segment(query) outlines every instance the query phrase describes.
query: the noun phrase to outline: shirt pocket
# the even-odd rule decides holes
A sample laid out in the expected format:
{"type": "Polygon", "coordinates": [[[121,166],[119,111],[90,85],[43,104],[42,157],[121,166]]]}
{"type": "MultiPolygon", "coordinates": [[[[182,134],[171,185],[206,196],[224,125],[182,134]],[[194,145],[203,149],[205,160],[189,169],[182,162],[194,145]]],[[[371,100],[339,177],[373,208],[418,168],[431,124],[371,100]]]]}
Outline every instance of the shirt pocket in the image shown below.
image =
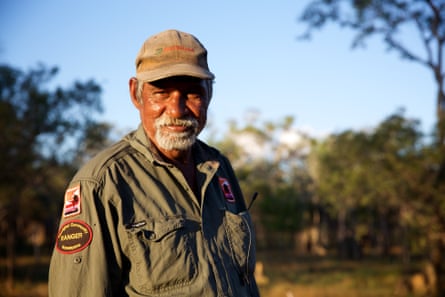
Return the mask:
{"type": "Polygon", "coordinates": [[[165,217],[159,219],[147,221],[139,227],[127,230],[129,239],[130,253],[129,257],[132,265],[130,273],[130,285],[137,291],[142,294],[159,294],[168,292],[189,285],[197,276],[196,232],[199,228],[198,222],[188,220],[182,217],[165,217]]]}
{"type": "Polygon", "coordinates": [[[243,212],[236,214],[226,210],[225,215],[225,226],[232,255],[235,265],[239,271],[240,275],[245,282],[248,282],[249,277],[254,271],[256,258],[255,243],[255,234],[251,218],[249,212],[243,212]]]}

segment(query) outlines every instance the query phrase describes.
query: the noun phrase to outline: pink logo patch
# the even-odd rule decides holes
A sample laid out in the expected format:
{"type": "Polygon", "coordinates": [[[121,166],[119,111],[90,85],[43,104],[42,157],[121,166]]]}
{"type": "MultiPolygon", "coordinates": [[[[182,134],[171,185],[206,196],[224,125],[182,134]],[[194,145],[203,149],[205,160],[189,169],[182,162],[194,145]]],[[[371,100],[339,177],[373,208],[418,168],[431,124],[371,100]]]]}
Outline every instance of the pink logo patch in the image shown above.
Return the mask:
{"type": "Polygon", "coordinates": [[[232,191],[231,186],[229,182],[226,178],[220,177],[219,178],[219,183],[225,198],[227,202],[234,203],[235,201],[235,197],[232,191]]]}

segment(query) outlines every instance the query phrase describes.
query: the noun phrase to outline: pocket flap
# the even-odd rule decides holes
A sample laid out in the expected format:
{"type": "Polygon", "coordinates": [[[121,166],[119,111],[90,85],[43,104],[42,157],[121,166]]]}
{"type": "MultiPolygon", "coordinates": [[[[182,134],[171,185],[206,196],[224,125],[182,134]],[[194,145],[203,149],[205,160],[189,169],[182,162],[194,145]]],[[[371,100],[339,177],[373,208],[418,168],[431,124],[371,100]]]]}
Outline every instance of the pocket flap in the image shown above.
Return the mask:
{"type": "Polygon", "coordinates": [[[186,219],[182,217],[167,217],[161,220],[157,220],[153,221],[153,225],[152,234],[150,240],[156,241],[160,240],[168,234],[179,229],[181,229],[185,227],[186,223],[186,219]]]}

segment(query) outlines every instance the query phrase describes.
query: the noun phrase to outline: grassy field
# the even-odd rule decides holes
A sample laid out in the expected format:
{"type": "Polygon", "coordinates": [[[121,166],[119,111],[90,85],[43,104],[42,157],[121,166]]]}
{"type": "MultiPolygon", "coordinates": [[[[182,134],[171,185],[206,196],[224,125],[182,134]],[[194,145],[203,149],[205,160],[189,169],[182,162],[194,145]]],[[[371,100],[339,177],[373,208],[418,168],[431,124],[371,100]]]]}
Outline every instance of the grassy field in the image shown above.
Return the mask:
{"type": "Polygon", "coordinates": [[[410,279],[411,274],[406,271],[417,271],[421,263],[413,263],[408,267],[403,267],[398,263],[379,259],[354,261],[339,260],[335,258],[325,257],[298,257],[288,253],[277,253],[259,254],[258,259],[262,264],[265,281],[259,281],[260,285],[261,296],[266,297],[371,297],[406,296],[428,296],[420,285],[416,292],[408,292],[406,287],[402,285],[403,280],[410,279]]]}
{"type": "MultiPolygon", "coordinates": [[[[288,253],[277,252],[273,253],[259,253],[258,260],[263,264],[263,274],[260,280],[261,297],[379,297],[402,296],[423,296],[420,294],[408,294],[400,290],[400,283],[404,276],[400,265],[393,262],[380,260],[340,261],[334,258],[298,257],[288,253]]],[[[14,294],[7,293],[5,285],[5,261],[0,259],[0,297],[47,297],[47,285],[46,287],[48,257],[43,257],[38,264],[32,257],[23,257],[17,260],[16,279],[14,289],[14,294]]]]}
{"type": "Polygon", "coordinates": [[[266,297],[295,297],[299,296],[310,297],[378,297],[401,296],[428,296],[421,284],[413,284],[419,286],[409,293],[404,285],[403,281],[409,279],[411,282],[413,272],[419,269],[422,263],[411,263],[409,267],[403,267],[397,262],[379,259],[354,261],[340,260],[330,257],[298,257],[289,253],[277,252],[276,253],[258,254],[258,260],[262,263],[265,282],[259,279],[261,296],[266,297]]]}
{"type": "Polygon", "coordinates": [[[0,297],[47,297],[47,282],[48,272],[49,256],[42,257],[38,260],[31,256],[27,257],[18,257],[14,274],[15,275],[13,292],[10,292],[6,285],[6,263],[5,259],[0,259],[0,297]]]}

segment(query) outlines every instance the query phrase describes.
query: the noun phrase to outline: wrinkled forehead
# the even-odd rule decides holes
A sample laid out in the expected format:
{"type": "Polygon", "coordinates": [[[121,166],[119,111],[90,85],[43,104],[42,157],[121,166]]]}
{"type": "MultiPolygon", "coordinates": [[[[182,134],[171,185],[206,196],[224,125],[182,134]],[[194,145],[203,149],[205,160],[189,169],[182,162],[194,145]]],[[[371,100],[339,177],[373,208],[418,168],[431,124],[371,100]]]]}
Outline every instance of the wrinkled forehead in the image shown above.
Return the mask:
{"type": "Polygon", "coordinates": [[[212,97],[213,93],[213,80],[207,79],[203,79],[195,77],[189,76],[173,76],[166,78],[162,79],[151,82],[147,82],[145,83],[154,88],[177,88],[186,89],[195,88],[193,89],[201,88],[204,92],[209,101],[212,97]]]}

